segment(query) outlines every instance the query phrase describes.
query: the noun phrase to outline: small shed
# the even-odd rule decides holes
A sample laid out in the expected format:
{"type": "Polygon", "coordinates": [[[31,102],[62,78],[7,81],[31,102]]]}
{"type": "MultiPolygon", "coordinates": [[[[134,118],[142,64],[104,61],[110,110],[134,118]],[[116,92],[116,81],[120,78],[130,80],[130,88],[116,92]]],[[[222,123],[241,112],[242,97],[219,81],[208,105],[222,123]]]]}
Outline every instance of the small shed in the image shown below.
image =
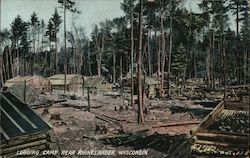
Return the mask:
{"type": "MultiPolygon", "coordinates": [[[[157,93],[157,89],[159,89],[160,83],[161,82],[156,79],[158,78],[147,76],[145,76],[145,92],[147,96],[147,97],[151,98],[149,97],[155,97],[157,93]]],[[[123,86],[125,87],[129,87],[130,89],[131,83],[131,77],[127,76],[127,77],[123,79],[123,86]]],[[[137,79],[135,75],[134,77],[134,86],[135,94],[137,94],[137,79]]],[[[142,75],[142,85],[144,82],[144,78],[142,75]]]]}
{"type": "MultiPolygon", "coordinates": [[[[78,74],[67,74],[66,79],[66,87],[67,91],[79,91],[82,86],[82,76],[78,74]]],[[[64,76],[65,78],[64,74],[57,74],[59,75],[55,75],[48,78],[51,83],[52,87],[52,90],[64,90],[64,76]]]]}
{"type": "Polygon", "coordinates": [[[50,149],[55,144],[51,143],[52,141],[53,129],[40,117],[28,106],[22,102],[17,98],[9,92],[0,93],[0,111],[1,115],[0,130],[1,137],[0,142],[0,153],[1,157],[19,157],[15,154],[19,151],[27,149],[38,150],[45,150],[50,149]]]}
{"type": "Polygon", "coordinates": [[[96,93],[98,92],[102,92],[111,91],[112,89],[112,84],[109,83],[105,78],[101,76],[102,77],[96,76],[85,76],[84,79],[84,88],[87,89],[85,88],[90,88],[91,90],[92,91],[96,93]]]}
{"type": "Polygon", "coordinates": [[[26,80],[26,85],[28,85],[34,89],[35,91],[43,93],[43,92],[47,92],[51,91],[51,84],[49,80],[45,78],[41,77],[43,76],[39,76],[35,75],[37,76],[19,76],[9,79],[4,85],[4,90],[5,90],[16,84],[24,84],[26,80]]]}

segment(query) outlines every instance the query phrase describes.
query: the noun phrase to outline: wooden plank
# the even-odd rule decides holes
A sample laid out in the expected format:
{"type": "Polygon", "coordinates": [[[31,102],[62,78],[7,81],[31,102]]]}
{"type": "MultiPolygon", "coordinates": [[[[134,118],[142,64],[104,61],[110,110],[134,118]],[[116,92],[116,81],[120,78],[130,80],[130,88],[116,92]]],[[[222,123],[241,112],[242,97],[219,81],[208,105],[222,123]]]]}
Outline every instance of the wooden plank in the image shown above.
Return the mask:
{"type": "Polygon", "coordinates": [[[15,106],[12,102],[7,99],[4,95],[0,93],[0,95],[13,109],[27,122],[35,129],[39,128],[30,120],[15,106]]]}
{"type": "Polygon", "coordinates": [[[213,141],[209,141],[197,140],[196,143],[199,144],[213,145],[217,146],[228,147],[238,147],[236,148],[242,147],[243,148],[247,147],[247,144],[238,144],[228,143],[224,143],[213,141]]]}
{"type": "Polygon", "coordinates": [[[18,125],[16,121],[5,111],[1,106],[0,108],[3,112],[10,120],[22,133],[25,133],[24,129],[18,125]]]}
{"type": "Polygon", "coordinates": [[[237,86],[226,86],[226,89],[231,89],[244,88],[249,88],[249,85],[239,85],[237,86]]]}
{"type": "Polygon", "coordinates": [[[248,111],[249,109],[249,104],[248,103],[244,103],[232,102],[226,101],[225,104],[225,109],[232,110],[239,110],[248,111]]]}
{"type": "MultiPolygon", "coordinates": [[[[222,100],[214,109],[213,111],[212,111],[204,118],[199,127],[204,129],[208,127],[209,125],[214,119],[215,118],[219,115],[224,108],[224,103],[222,100]]],[[[199,132],[199,129],[198,130],[199,132]]]]}
{"type": "Polygon", "coordinates": [[[203,129],[199,129],[199,132],[202,133],[206,133],[221,134],[226,134],[231,136],[235,136],[233,135],[238,136],[242,136],[245,137],[243,136],[247,137],[250,135],[246,133],[240,133],[230,132],[226,132],[213,130],[203,129]]]}
{"type": "Polygon", "coordinates": [[[46,139],[42,139],[42,140],[37,141],[24,144],[21,144],[17,146],[9,147],[11,148],[1,149],[0,152],[1,155],[4,154],[10,153],[15,151],[20,150],[26,149],[30,147],[44,144],[48,143],[46,139]]]}
{"type": "Polygon", "coordinates": [[[177,122],[171,123],[160,125],[153,126],[152,128],[169,127],[174,126],[182,126],[189,125],[198,124],[202,122],[200,121],[188,121],[186,122],[177,122]]]}
{"type": "Polygon", "coordinates": [[[45,133],[40,133],[40,134],[25,136],[24,137],[20,136],[19,135],[19,139],[12,139],[7,142],[3,143],[5,142],[1,142],[0,147],[2,149],[8,148],[14,146],[15,146],[29,142],[33,142],[34,141],[43,139],[47,138],[51,139],[50,138],[49,134],[45,133]]]}
{"type": "MultiPolygon", "coordinates": [[[[49,145],[47,144],[43,144],[41,145],[33,146],[27,149],[34,150],[32,151],[38,150],[42,151],[46,149],[49,149],[49,145]]],[[[14,152],[7,153],[3,155],[1,155],[2,157],[11,158],[16,158],[17,156],[17,152],[16,151],[12,151],[14,152]]],[[[40,157],[35,155],[33,156],[28,156],[31,157],[40,157]]]]}
{"type": "Polygon", "coordinates": [[[2,133],[2,134],[5,138],[7,140],[11,139],[10,138],[5,132],[2,128],[1,126],[0,129],[0,133],[2,133]]]}
{"type": "Polygon", "coordinates": [[[214,133],[207,133],[209,132],[205,133],[206,132],[202,133],[198,132],[197,134],[198,140],[200,140],[199,137],[208,138],[214,139],[218,139],[222,141],[224,141],[224,139],[230,140],[234,140],[236,144],[239,143],[246,142],[246,145],[248,141],[248,137],[247,136],[231,135],[226,134],[214,133]]]}

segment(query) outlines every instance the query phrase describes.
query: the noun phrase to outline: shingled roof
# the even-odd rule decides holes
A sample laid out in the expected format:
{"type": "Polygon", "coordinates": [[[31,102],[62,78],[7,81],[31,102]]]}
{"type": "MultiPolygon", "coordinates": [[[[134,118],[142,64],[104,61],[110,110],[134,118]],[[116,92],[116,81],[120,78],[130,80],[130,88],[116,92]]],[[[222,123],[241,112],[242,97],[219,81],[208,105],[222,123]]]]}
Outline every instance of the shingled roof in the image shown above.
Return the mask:
{"type": "Polygon", "coordinates": [[[99,84],[100,86],[103,80],[104,82],[105,78],[104,77],[92,76],[90,77],[86,77],[85,84],[84,82],[84,87],[87,87],[94,88],[98,87],[99,84]]]}
{"type": "MultiPolygon", "coordinates": [[[[52,85],[64,85],[64,76],[65,78],[64,74],[57,74],[59,75],[55,75],[48,78],[50,81],[52,85]]],[[[73,78],[80,76],[77,74],[67,74],[66,81],[66,85],[70,84],[72,79],[75,79],[73,78]]]]}

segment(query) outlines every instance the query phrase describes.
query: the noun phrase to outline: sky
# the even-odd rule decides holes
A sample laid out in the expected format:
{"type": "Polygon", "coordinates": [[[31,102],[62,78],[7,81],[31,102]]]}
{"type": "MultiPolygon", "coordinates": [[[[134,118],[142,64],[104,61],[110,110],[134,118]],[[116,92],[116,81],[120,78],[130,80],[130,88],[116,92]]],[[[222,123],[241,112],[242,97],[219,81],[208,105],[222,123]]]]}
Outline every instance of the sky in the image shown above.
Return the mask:
{"type": "MultiPolygon", "coordinates": [[[[7,28],[9,29],[11,23],[14,19],[19,14],[24,21],[29,21],[31,14],[35,11],[40,19],[44,19],[46,24],[54,12],[55,8],[58,8],[59,14],[63,16],[62,9],[59,8],[58,0],[1,0],[1,5],[0,9],[1,13],[1,29],[7,28]]],[[[120,3],[124,0],[76,0],[77,8],[82,12],[77,17],[76,21],[76,25],[84,27],[85,33],[89,36],[92,30],[94,24],[97,24],[102,21],[106,19],[112,19],[116,17],[119,17],[124,15],[123,11],[120,8],[120,3]]],[[[185,6],[189,9],[190,6],[193,12],[197,12],[198,10],[197,0],[186,0],[185,6]]],[[[72,24],[72,14],[68,12],[67,17],[68,15],[67,22],[67,27],[70,31],[72,24]]],[[[234,30],[234,23],[232,20],[230,23],[234,30]]],[[[63,36],[61,31],[59,36],[63,36]]],[[[61,24],[61,28],[63,27],[61,24]]]]}
{"type": "MultiPolygon", "coordinates": [[[[56,7],[57,7],[60,15],[63,16],[62,9],[58,8],[60,6],[56,0],[2,0],[1,9],[1,29],[7,28],[9,29],[11,23],[14,19],[19,14],[24,21],[29,21],[31,14],[35,11],[38,15],[38,17],[44,19],[47,24],[49,19],[53,14],[56,7]]],[[[90,34],[93,25],[98,23],[106,19],[112,19],[115,17],[119,17],[124,15],[123,11],[120,8],[120,3],[124,0],[77,0],[76,2],[78,10],[82,13],[78,15],[76,20],[76,24],[85,28],[86,35],[90,34]]],[[[72,25],[72,13],[67,13],[68,17],[66,21],[67,23],[67,28],[70,29],[72,25]]],[[[61,28],[63,27],[61,24],[61,28]]]]}

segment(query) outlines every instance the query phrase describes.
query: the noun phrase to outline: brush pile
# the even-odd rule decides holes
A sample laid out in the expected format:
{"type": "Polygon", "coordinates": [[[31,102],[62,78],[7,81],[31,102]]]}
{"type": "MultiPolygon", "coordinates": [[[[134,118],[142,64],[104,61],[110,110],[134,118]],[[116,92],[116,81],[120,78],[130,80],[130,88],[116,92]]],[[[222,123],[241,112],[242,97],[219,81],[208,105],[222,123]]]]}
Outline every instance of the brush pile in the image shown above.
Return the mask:
{"type": "Polygon", "coordinates": [[[217,117],[219,118],[213,122],[208,128],[208,129],[213,130],[224,132],[237,133],[249,133],[249,120],[248,118],[249,116],[247,112],[244,112],[240,111],[236,112],[233,110],[226,110],[222,113],[221,117],[217,117]]]}
{"type": "Polygon", "coordinates": [[[245,148],[226,148],[218,146],[213,145],[199,144],[194,144],[191,148],[193,152],[200,154],[204,154],[205,153],[209,155],[217,155],[231,157],[231,156],[236,157],[241,157],[248,156],[249,152],[250,151],[245,148]]]}

